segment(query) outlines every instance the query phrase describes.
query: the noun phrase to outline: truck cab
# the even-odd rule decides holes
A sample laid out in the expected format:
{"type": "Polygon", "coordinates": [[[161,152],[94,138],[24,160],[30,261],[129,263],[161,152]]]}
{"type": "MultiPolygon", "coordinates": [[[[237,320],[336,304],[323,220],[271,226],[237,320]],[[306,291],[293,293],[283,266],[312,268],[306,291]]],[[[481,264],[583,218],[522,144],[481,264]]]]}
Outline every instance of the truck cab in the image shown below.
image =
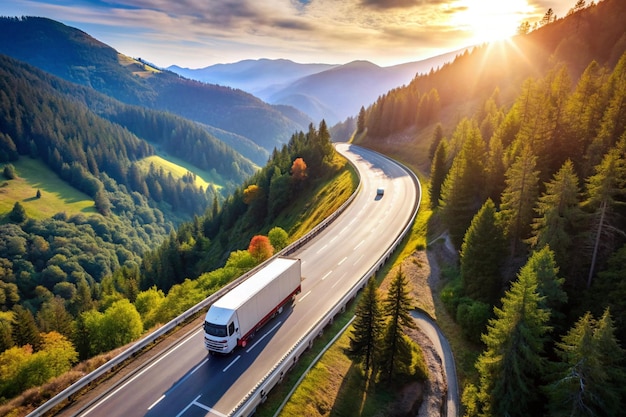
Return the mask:
{"type": "Polygon", "coordinates": [[[214,352],[229,353],[236,347],[241,336],[239,332],[239,326],[236,313],[231,310],[217,307],[210,310],[211,314],[207,314],[204,325],[205,337],[205,346],[209,352],[214,352]]]}

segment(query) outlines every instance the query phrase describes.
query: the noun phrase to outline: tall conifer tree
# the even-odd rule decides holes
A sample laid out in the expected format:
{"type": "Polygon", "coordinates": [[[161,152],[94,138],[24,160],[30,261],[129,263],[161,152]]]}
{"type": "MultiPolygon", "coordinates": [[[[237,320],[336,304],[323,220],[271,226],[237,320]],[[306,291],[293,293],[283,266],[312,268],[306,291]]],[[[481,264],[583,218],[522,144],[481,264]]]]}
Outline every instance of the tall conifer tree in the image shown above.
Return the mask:
{"type": "Polygon", "coordinates": [[[542,356],[547,333],[550,329],[547,323],[551,313],[542,307],[542,298],[538,292],[537,276],[529,269],[522,269],[510,289],[502,299],[502,308],[493,308],[497,318],[490,320],[487,332],[482,338],[487,348],[480,356],[476,365],[480,378],[478,396],[483,416],[520,416],[537,415],[537,382],[545,367],[545,360],[542,356]]]}
{"type": "Polygon", "coordinates": [[[353,331],[350,340],[350,354],[360,360],[364,367],[366,378],[377,357],[380,344],[380,340],[383,327],[383,318],[381,310],[379,297],[375,279],[371,278],[368,283],[356,308],[355,317],[353,324],[353,331]]]}

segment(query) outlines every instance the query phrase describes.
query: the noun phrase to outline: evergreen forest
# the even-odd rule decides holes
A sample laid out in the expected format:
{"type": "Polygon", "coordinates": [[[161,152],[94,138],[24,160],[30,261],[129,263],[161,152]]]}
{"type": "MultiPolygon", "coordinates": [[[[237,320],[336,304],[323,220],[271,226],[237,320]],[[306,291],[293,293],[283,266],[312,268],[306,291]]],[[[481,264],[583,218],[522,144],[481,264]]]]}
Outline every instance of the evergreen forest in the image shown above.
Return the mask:
{"type": "Polygon", "coordinates": [[[446,232],[459,257],[441,299],[461,328],[466,339],[482,350],[467,378],[463,392],[465,416],[523,416],[532,415],[611,416],[623,414],[626,349],[626,306],[624,294],[626,273],[626,38],[623,22],[626,17],[625,2],[608,0],[588,5],[579,1],[564,19],[547,18],[533,31],[521,33],[507,45],[485,45],[465,53],[439,70],[417,76],[411,84],[389,92],[370,107],[361,109],[355,124],[361,143],[396,154],[413,138],[430,131],[426,155],[408,157],[409,161],[430,171],[429,195],[432,233],[446,232]]]}

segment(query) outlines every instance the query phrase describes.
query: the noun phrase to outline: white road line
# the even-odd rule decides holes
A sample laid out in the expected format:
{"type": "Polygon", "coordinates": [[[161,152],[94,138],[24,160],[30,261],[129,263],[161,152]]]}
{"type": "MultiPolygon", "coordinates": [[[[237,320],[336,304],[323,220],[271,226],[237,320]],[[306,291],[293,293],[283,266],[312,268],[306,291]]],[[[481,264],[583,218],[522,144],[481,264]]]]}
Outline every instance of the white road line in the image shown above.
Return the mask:
{"type": "Polygon", "coordinates": [[[331,288],[334,288],[339,282],[340,281],[347,275],[346,274],[342,275],[338,280],[337,278],[331,288]]]}
{"type": "Polygon", "coordinates": [[[127,381],[115,390],[101,400],[93,407],[85,411],[82,415],[87,415],[95,409],[99,405],[103,403],[116,394],[142,375],[179,348],[185,343],[190,340],[199,333],[204,330],[200,329],[191,335],[190,335],[188,339],[179,344],[148,366],[127,381]]]}
{"type": "Polygon", "coordinates": [[[327,244],[325,245],[317,251],[317,255],[318,254],[325,249],[328,245],[327,244]]]}
{"type": "Polygon", "coordinates": [[[361,260],[362,258],[363,260],[364,255],[361,255],[353,265],[353,266],[357,266],[361,260]]]}
{"type": "Polygon", "coordinates": [[[340,265],[344,263],[347,259],[347,257],[345,257],[340,261],[339,261],[338,265],[340,265]]]}
{"type": "Polygon", "coordinates": [[[358,246],[355,246],[354,250],[357,250],[365,241],[363,240],[359,242],[360,243],[356,245],[358,246]]]}
{"type": "Polygon", "coordinates": [[[249,348],[245,351],[248,353],[254,349],[260,342],[272,332],[280,325],[282,324],[282,321],[280,321],[276,324],[267,332],[261,337],[249,348]]]}
{"type": "Polygon", "coordinates": [[[165,394],[163,395],[150,406],[149,405],[148,410],[150,410],[155,406],[163,399],[165,398],[165,394]]]}
{"type": "Polygon", "coordinates": [[[299,297],[301,298],[297,301],[300,302],[305,298],[311,293],[311,290],[308,291],[308,292],[301,297],[299,297]]]}
{"type": "Polygon", "coordinates": [[[181,417],[190,407],[194,405],[203,409],[211,414],[217,415],[219,417],[226,417],[228,416],[224,414],[201,403],[197,401],[200,397],[202,395],[198,395],[195,399],[184,408],[176,417],[181,417]]]}
{"type": "Polygon", "coordinates": [[[322,280],[325,280],[332,272],[332,270],[331,270],[322,277],[322,280]]]}
{"type": "Polygon", "coordinates": [[[175,417],[179,417],[181,416],[192,406],[193,406],[195,402],[199,399],[201,395],[199,395],[194,399],[195,400],[191,402],[175,417]]]}
{"type": "Polygon", "coordinates": [[[236,362],[241,358],[241,355],[238,355],[230,364],[223,369],[223,372],[225,372],[236,362]]]}
{"type": "Polygon", "coordinates": [[[202,366],[209,360],[208,357],[207,357],[190,372],[191,373],[186,374],[184,378],[177,382],[173,387],[169,389],[166,393],[167,394],[182,384],[192,375],[202,366]]]}

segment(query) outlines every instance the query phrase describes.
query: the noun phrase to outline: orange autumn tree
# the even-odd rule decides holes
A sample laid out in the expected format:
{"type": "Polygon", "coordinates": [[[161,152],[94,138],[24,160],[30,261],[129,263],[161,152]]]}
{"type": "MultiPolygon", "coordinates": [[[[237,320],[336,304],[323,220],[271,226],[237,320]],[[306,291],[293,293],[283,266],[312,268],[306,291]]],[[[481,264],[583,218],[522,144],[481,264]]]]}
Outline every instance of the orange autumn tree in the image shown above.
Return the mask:
{"type": "Polygon", "coordinates": [[[269,240],[268,236],[259,235],[255,235],[251,240],[249,246],[248,251],[256,261],[260,263],[271,257],[274,253],[274,249],[269,240]]]}
{"type": "Polygon", "coordinates": [[[303,159],[304,158],[296,158],[293,163],[291,168],[291,172],[293,177],[296,181],[303,181],[307,176],[307,166],[303,159]]]}

